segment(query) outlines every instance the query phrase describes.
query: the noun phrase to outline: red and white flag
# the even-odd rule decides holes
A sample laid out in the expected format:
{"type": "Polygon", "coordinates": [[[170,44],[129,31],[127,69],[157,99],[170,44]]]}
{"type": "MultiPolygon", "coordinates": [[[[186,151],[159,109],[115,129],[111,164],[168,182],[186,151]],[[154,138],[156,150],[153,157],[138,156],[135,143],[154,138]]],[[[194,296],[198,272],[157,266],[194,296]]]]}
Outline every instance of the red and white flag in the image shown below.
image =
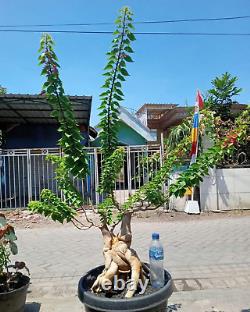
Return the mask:
{"type": "Polygon", "coordinates": [[[204,107],[204,102],[199,90],[197,92],[196,100],[196,104],[199,108],[201,111],[204,107]]]}
{"type": "Polygon", "coordinates": [[[191,160],[190,164],[196,162],[196,159],[198,151],[199,130],[199,120],[200,122],[199,110],[203,109],[204,105],[203,99],[198,89],[197,93],[195,106],[195,110],[193,118],[193,124],[191,134],[191,140],[192,144],[191,153],[191,160]]]}

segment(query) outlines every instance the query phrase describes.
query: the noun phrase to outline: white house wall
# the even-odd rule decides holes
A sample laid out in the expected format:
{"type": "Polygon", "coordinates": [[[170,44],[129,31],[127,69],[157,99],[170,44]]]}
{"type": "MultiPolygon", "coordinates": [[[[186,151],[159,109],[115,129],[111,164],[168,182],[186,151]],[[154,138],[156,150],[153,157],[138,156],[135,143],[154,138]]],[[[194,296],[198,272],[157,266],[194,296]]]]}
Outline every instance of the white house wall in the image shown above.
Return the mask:
{"type": "Polygon", "coordinates": [[[202,211],[207,210],[223,210],[246,209],[250,209],[250,168],[230,168],[226,169],[221,169],[211,170],[210,175],[204,178],[203,182],[200,185],[200,205],[202,211]]]}

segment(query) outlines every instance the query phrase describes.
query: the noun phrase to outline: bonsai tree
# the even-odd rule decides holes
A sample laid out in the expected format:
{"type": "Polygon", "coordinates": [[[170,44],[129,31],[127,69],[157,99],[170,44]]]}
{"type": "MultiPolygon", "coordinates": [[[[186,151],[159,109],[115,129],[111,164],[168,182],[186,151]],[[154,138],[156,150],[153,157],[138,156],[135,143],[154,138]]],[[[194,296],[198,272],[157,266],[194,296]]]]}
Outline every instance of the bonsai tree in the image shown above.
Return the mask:
{"type": "Polygon", "coordinates": [[[10,224],[8,224],[4,214],[0,214],[0,293],[4,293],[12,291],[24,285],[22,279],[22,274],[19,270],[26,269],[29,275],[29,271],[26,266],[24,262],[19,262],[17,261],[13,264],[11,264],[10,259],[11,254],[15,256],[18,252],[17,246],[15,242],[17,239],[14,229],[10,224]]]}
{"type": "Polygon", "coordinates": [[[181,165],[184,161],[191,145],[189,135],[185,132],[169,146],[166,144],[161,167],[157,172],[152,175],[151,179],[132,195],[122,204],[117,201],[114,191],[116,179],[122,167],[125,153],[124,148],[118,146],[118,141],[117,137],[119,106],[124,97],[122,86],[129,74],[127,70],[127,63],[132,61],[133,50],[130,44],[136,39],[133,33],[132,12],[126,7],[121,10],[117,20],[111,50],[107,54],[108,61],[104,71],[105,82],[102,87],[103,91],[100,95],[101,102],[99,110],[101,133],[101,149],[103,156],[101,168],[101,178],[98,192],[103,195],[104,200],[96,206],[90,207],[97,218],[90,218],[81,195],[74,186],[71,179],[72,175],[78,178],[84,179],[88,172],[87,154],[81,143],[81,135],[72,110],[69,100],[65,95],[62,82],[60,78],[58,60],[54,51],[54,43],[50,35],[44,34],[41,40],[39,62],[42,67],[42,73],[46,78],[43,88],[52,110],[52,115],[61,123],[58,130],[61,134],[61,138],[58,143],[63,148],[64,157],[49,156],[49,159],[57,165],[56,178],[60,189],[64,195],[64,200],[59,199],[57,195],[50,190],[46,189],[41,192],[40,201],[29,202],[29,207],[32,211],[44,214],[60,222],[71,222],[80,229],[84,230],[94,227],[99,229],[103,238],[104,271],[97,277],[92,287],[92,292],[99,292],[103,290],[103,285],[112,287],[114,276],[120,272],[126,272],[131,278],[131,284],[125,295],[126,298],[132,298],[137,288],[139,277],[143,280],[149,269],[141,261],[135,250],[131,248],[132,239],[131,218],[134,212],[159,209],[167,201],[170,195],[183,196],[187,188],[197,185],[208,172],[209,168],[214,166],[224,155],[232,152],[235,142],[239,140],[246,135],[246,128],[245,121],[249,119],[249,109],[237,121],[234,128],[223,138],[218,137],[214,134],[216,129],[214,111],[203,110],[201,125],[201,133],[208,132],[213,140],[214,145],[198,157],[197,162],[191,165],[165,192],[163,187],[169,178],[174,167],[181,165]],[[77,209],[82,209],[84,220],[78,218],[77,209]]]}

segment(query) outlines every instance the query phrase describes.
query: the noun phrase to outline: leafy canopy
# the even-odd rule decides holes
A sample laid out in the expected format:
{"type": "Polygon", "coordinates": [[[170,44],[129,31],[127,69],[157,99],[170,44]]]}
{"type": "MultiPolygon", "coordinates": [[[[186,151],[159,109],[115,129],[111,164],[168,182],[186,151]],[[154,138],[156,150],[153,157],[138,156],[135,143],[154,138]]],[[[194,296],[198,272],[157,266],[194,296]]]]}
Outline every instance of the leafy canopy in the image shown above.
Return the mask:
{"type": "Polygon", "coordinates": [[[62,136],[58,142],[63,150],[63,157],[51,156],[47,158],[56,164],[56,178],[58,186],[63,193],[64,197],[63,201],[54,193],[51,190],[45,189],[40,193],[40,201],[31,201],[28,207],[34,212],[38,212],[50,217],[54,220],[62,223],[65,221],[70,222],[76,214],[75,208],[78,208],[83,205],[83,201],[79,193],[74,186],[71,177],[72,175],[79,178],[84,179],[88,171],[88,164],[87,155],[81,143],[83,139],[78,125],[75,119],[74,113],[69,99],[65,94],[62,82],[60,78],[58,59],[54,51],[54,42],[52,38],[49,34],[44,34],[41,39],[39,53],[39,63],[42,67],[41,75],[45,76],[46,80],[43,86],[43,91],[52,110],[51,115],[56,118],[60,125],[58,130],[62,136]]]}
{"type": "MultiPolygon", "coordinates": [[[[76,123],[72,108],[69,100],[65,95],[62,82],[59,75],[59,66],[57,57],[54,51],[54,42],[49,34],[44,34],[41,40],[39,62],[43,67],[41,74],[46,77],[46,81],[43,86],[43,90],[52,109],[52,116],[58,120],[60,124],[59,130],[62,136],[58,143],[63,148],[64,156],[60,157],[50,156],[49,159],[57,164],[56,175],[58,185],[64,196],[64,201],[51,191],[46,189],[41,192],[41,201],[34,201],[29,203],[29,207],[32,211],[42,213],[60,222],[69,221],[73,220],[75,216],[75,209],[84,205],[81,196],[72,183],[71,175],[80,178],[84,178],[88,170],[87,156],[81,143],[82,139],[78,126],[76,123]]],[[[124,7],[115,22],[116,26],[111,51],[107,53],[108,61],[104,69],[104,73],[105,81],[102,87],[103,91],[100,95],[101,102],[100,107],[100,114],[101,120],[99,125],[102,130],[100,135],[103,158],[101,181],[99,188],[99,192],[104,194],[106,198],[97,210],[103,223],[112,223],[112,209],[118,206],[113,193],[114,191],[116,178],[122,167],[124,158],[124,148],[118,148],[117,129],[118,131],[119,109],[120,103],[123,99],[122,84],[126,79],[129,74],[126,68],[127,62],[132,62],[131,53],[133,53],[130,43],[135,40],[135,36],[133,35],[132,14],[128,7],[124,7]]]]}
{"type": "Polygon", "coordinates": [[[230,111],[233,103],[233,97],[240,94],[243,89],[236,87],[236,83],[239,78],[233,76],[227,72],[218,77],[212,80],[212,86],[214,87],[208,90],[208,96],[206,101],[209,108],[215,111],[216,115],[221,117],[224,121],[225,120],[229,119],[231,115],[230,111]]]}
{"type": "Polygon", "coordinates": [[[0,95],[6,94],[7,93],[7,89],[4,87],[0,85],[0,95]]]}
{"type": "MultiPolygon", "coordinates": [[[[216,122],[221,118],[227,118],[230,113],[230,108],[233,102],[232,97],[240,93],[241,89],[235,87],[236,78],[226,73],[212,81],[214,88],[209,90],[207,102],[210,107],[209,111],[203,109],[200,130],[202,134],[207,133],[215,144],[197,157],[197,162],[191,165],[169,188],[165,193],[162,186],[169,179],[174,167],[179,166],[185,161],[191,144],[190,137],[191,119],[185,120],[183,124],[174,129],[166,142],[167,146],[164,155],[162,166],[152,179],[138,190],[122,205],[117,202],[114,194],[116,179],[123,165],[124,159],[124,148],[118,147],[119,142],[117,137],[120,103],[124,98],[122,87],[123,83],[129,75],[126,64],[133,61],[131,55],[133,51],[130,43],[136,39],[133,33],[132,14],[128,7],[124,7],[115,22],[116,26],[111,49],[107,54],[107,63],[104,69],[104,74],[105,79],[100,96],[101,103],[99,108],[101,148],[103,155],[100,184],[98,190],[104,197],[103,202],[96,207],[102,224],[110,224],[113,228],[123,217],[126,213],[144,209],[156,209],[167,201],[170,196],[183,196],[187,188],[197,185],[213,166],[226,155],[230,155],[235,148],[235,144],[247,136],[247,125],[250,121],[250,108],[237,118],[233,128],[225,129],[225,136],[216,136],[216,122]]],[[[83,179],[88,171],[87,155],[81,144],[82,138],[69,100],[65,95],[62,82],[59,76],[59,65],[54,50],[54,43],[50,35],[44,34],[41,40],[39,63],[43,66],[42,73],[46,78],[43,88],[48,101],[52,108],[52,115],[59,121],[62,137],[59,142],[64,152],[64,157],[49,157],[57,165],[56,176],[60,190],[65,194],[63,202],[51,190],[42,190],[40,202],[31,202],[29,206],[33,211],[41,213],[61,222],[74,220],[77,208],[83,206],[83,201],[79,193],[72,184],[72,175],[83,179]]]]}
{"type": "Polygon", "coordinates": [[[111,224],[113,220],[113,212],[116,207],[119,211],[119,205],[116,201],[114,194],[115,185],[117,177],[123,165],[124,159],[124,148],[118,148],[118,139],[117,134],[118,130],[119,112],[120,103],[124,98],[122,87],[123,83],[129,75],[127,68],[127,63],[133,62],[132,57],[129,55],[134,52],[131,46],[131,42],[135,40],[135,36],[132,32],[134,28],[132,24],[132,13],[128,7],[124,7],[120,11],[119,15],[115,22],[116,26],[114,33],[111,50],[107,54],[108,61],[104,69],[104,73],[105,81],[102,87],[103,91],[100,95],[101,103],[99,109],[100,122],[99,126],[101,130],[100,134],[101,144],[101,148],[103,155],[102,169],[99,190],[100,193],[104,194],[106,198],[98,207],[98,211],[101,217],[101,222],[111,224]]]}

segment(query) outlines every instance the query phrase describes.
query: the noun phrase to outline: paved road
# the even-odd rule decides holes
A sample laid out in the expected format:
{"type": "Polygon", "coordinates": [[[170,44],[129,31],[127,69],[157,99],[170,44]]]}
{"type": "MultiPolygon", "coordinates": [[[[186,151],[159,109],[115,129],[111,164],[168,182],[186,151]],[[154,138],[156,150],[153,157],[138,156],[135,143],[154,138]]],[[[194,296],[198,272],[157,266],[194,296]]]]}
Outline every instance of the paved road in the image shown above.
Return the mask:
{"type": "MultiPolygon", "coordinates": [[[[181,222],[155,223],[140,222],[136,221],[133,225],[134,236],[133,245],[143,260],[147,260],[147,255],[151,232],[156,231],[160,233],[166,254],[165,265],[172,275],[174,279],[176,290],[171,299],[172,311],[209,312],[216,311],[231,312],[250,312],[250,217],[236,217],[230,218],[181,222]]],[[[37,299],[51,306],[45,310],[41,307],[40,311],[50,312],[55,311],[65,311],[60,308],[52,308],[56,300],[64,306],[77,300],[75,296],[77,283],[81,275],[89,269],[103,263],[101,254],[102,244],[101,236],[98,230],[81,231],[70,227],[59,228],[21,229],[17,231],[19,242],[19,259],[25,261],[29,266],[32,276],[31,293],[29,297],[30,301],[37,299]]],[[[27,306],[27,311],[39,311],[38,305],[27,306]]],[[[80,305],[76,304],[75,311],[71,306],[71,312],[82,310],[80,305]]]]}

